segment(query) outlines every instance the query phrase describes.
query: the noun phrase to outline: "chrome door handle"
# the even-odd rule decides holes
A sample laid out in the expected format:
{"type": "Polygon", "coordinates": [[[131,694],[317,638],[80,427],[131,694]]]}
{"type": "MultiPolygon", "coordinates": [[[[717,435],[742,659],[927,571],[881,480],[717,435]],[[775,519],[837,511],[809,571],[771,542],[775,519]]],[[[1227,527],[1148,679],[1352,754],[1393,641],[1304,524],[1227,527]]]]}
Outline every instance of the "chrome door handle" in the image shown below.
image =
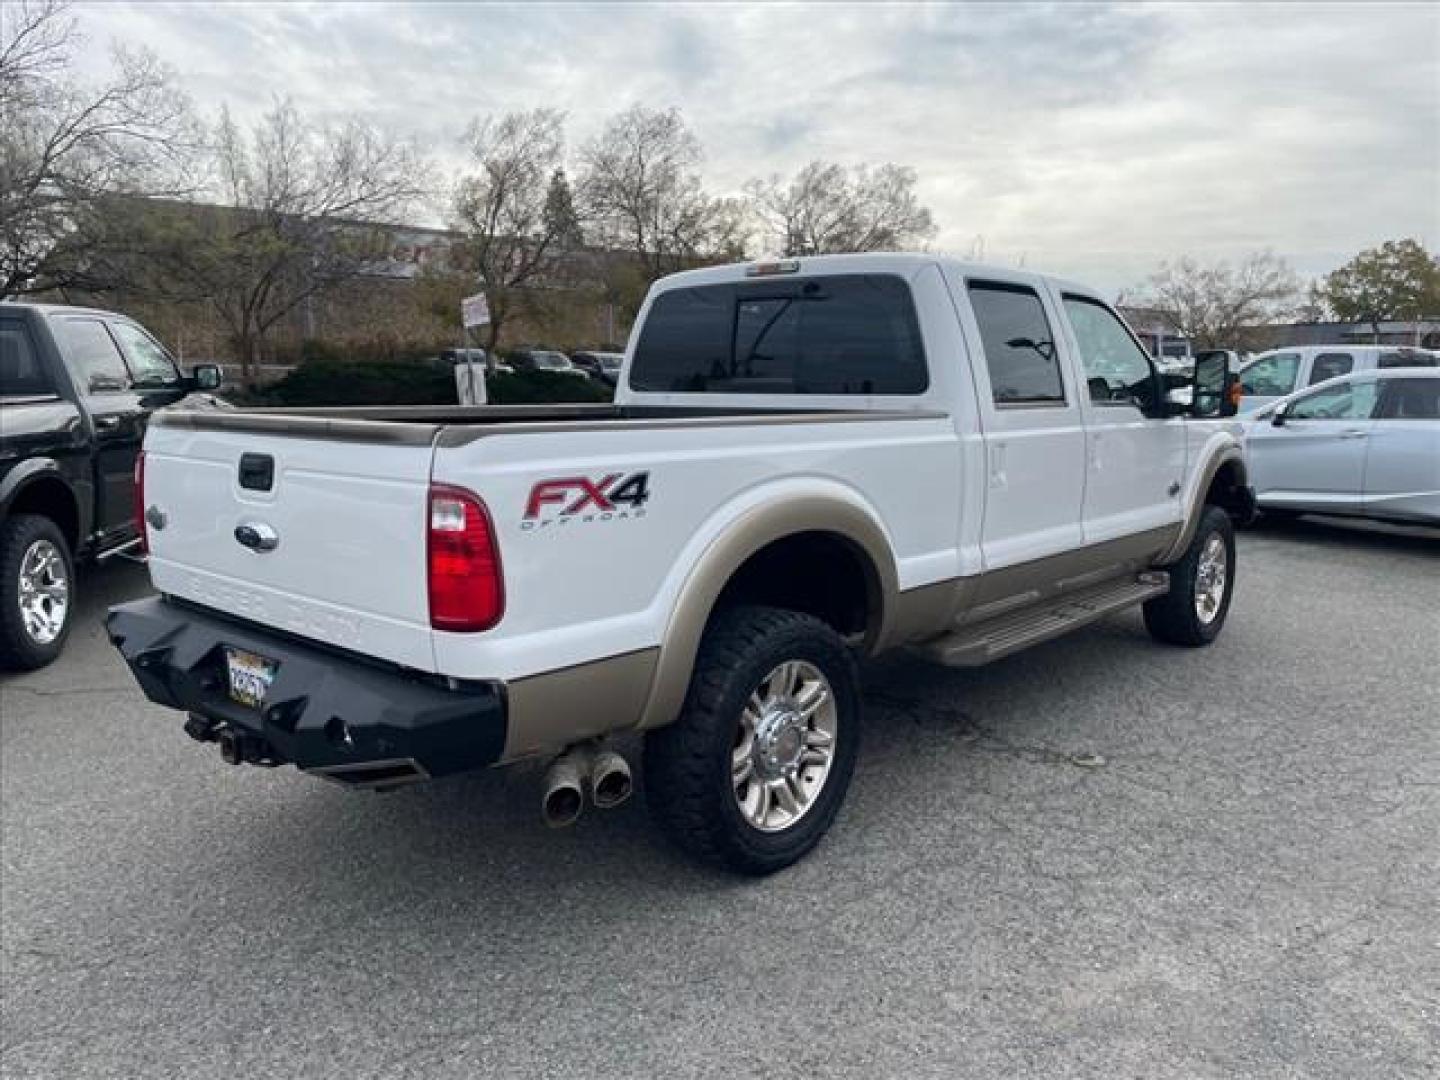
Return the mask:
{"type": "Polygon", "coordinates": [[[271,526],[262,522],[247,522],[236,526],[233,535],[237,542],[253,551],[266,552],[273,550],[278,546],[279,538],[277,531],[271,526]]]}
{"type": "Polygon", "coordinates": [[[1342,432],[1342,438],[1349,439],[1362,439],[1367,437],[1368,432],[1362,429],[1353,429],[1342,432]]]}
{"type": "Polygon", "coordinates": [[[103,430],[112,430],[118,428],[121,423],[121,417],[114,415],[103,415],[95,418],[96,427],[103,430]]]}

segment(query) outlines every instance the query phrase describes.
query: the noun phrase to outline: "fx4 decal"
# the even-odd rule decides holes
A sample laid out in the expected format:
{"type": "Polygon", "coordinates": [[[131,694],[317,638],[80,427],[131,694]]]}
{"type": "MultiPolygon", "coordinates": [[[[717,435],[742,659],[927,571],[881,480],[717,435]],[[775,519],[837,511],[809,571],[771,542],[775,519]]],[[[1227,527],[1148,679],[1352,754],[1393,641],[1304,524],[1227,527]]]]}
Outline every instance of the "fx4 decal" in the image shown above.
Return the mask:
{"type": "Polygon", "coordinates": [[[574,522],[604,521],[644,516],[644,507],[650,496],[648,485],[649,473],[645,471],[631,474],[613,473],[596,478],[582,477],[565,477],[543,480],[532,486],[521,525],[522,530],[574,522]]]}

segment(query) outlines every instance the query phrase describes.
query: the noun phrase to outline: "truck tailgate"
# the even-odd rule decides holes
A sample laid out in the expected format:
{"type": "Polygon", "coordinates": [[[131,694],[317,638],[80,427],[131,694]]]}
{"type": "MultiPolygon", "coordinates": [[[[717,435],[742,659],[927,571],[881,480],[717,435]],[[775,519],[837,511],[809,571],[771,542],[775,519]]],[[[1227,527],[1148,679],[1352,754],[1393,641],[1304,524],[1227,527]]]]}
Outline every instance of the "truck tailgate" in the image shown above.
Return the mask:
{"type": "Polygon", "coordinates": [[[217,429],[166,419],[152,426],[145,443],[145,487],[152,581],[161,592],[316,640],[426,671],[435,670],[426,583],[426,501],[433,450],[423,430],[399,440],[378,424],[374,440],[252,430],[236,425],[217,429]],[[253,545],[257,533],[276,541],[268,551],[244,544],[237,530],[253,545]],[[267,467],[274,477],[264,490],[267,467]],[[241,457],[248,465],[242,484],[241,457]]]}

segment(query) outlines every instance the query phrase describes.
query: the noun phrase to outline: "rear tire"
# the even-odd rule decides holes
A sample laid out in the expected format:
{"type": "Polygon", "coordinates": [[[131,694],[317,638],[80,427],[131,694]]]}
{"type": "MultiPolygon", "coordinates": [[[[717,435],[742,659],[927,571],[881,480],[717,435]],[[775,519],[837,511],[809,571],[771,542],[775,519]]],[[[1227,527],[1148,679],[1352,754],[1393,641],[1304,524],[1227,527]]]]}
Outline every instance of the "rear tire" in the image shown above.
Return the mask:
{"type": "Polygon", "coordinates": [[[741,874],[766,875],[793,864],[817,845],[839,811],[852,775],[859,742],[860,699],[857,667],[849,650],[833,628],[809,615],[774,608],[743,606],[717,613],[702,641],[683,710],[674,724],[647,734],[644,756],[646,796],[659,826],[682,850],[704,861],[741,874]]]}
{"type": "Polygon", "coordinates": [[[47,665],[60,655],[74,619],[74,563],[64,535],[55,523],[44,516],[21,514],[0,523],[0,666],[10,670],[33,670],[47,665]]]}
{"type": "Polygon", "coordinates": [[[1145,603],[1143,608],[1146,627],[1154,639],[1167,643],[1190,647],[1207,646],[1217,637],[1223,627],[1233,595],[1235,579],[1235,544],[1233,523],[1225,510],[1208,504],[1204,509],[1192,541],[1180,560],[1168,568],[1171,584],[1168,592],[1145,603]]]}

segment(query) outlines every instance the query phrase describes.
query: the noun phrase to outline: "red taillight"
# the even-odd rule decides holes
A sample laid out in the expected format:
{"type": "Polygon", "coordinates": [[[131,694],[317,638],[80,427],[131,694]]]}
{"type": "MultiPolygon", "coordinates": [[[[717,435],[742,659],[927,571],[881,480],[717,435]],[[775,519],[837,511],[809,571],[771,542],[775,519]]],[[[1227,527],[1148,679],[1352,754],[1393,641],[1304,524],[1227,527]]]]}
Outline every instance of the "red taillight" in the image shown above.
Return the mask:
{"type": "Polygon", "coordinates": [[[458,487],[435,484],[429,488],[427,560],[430,621],[433,628],[457,633],[487,630],[499,622],[504,610],[503,579],[498,549],[490,516],[482,501],[473,493],[458,487]]]}
{"type": "Polygon", "coordinates": [[[136,455],[133,479],[133,512],[140,542],[140,554],[148,555],[148,529],[145,514],[145,454],[143,450],[136,455]]]}

